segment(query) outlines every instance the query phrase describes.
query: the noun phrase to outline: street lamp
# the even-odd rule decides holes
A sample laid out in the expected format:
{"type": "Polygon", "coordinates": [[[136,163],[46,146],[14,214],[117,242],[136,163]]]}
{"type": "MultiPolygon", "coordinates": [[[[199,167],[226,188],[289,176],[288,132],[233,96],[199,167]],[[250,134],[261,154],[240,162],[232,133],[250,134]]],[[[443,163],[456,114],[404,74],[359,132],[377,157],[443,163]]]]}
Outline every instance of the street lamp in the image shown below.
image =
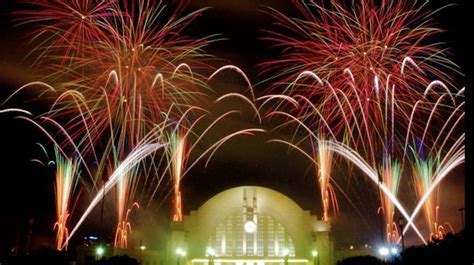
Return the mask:
{"type": "Polygon", "coordinates": [[[388,248],[384,246],[383,246],[379,248],[378,252],[381,257],[383,261],[383,264],[387,264],[387,262],[389,254],[390,253],[388,248]]]}
{"type": "Polygon", "coordinates": [[[404,220],[401,216],[398,221],[399,226],[401,233],[402,248],[402,252],[404,252],[405,251],[404,236],[403,230],[404,226],[404,220]]]}
{"type": "Polygon", "coordinates": [[[180,261],[181,257],[185,257],[187,253],[183,249],[179,248],[176,250],[177,258],[177,265],[181,264],[180,263],[180,261]]]}
{"type": "Polygon", "coordinates": [[[214,258],[217,256],[216,253],[213,248],[209,247],[206,250],[206,258],[207,256],[209,260],[208,263],[210,265],[214,265],[214,258]]]}
{"type": "Polygon", "coordinates": [[[384,258],[389,255],[389,249],[386,247],[380,247],[379,250],[380,257],[381,256],[384,258]]]}
{"type": "Polygon", "coordinates": [[[284,259],[284,264],[287,265],[288,265],[289,250],[288,248],[284,248],[282,252],[284,259]]]}
{"type": "Polygon", "coordinates": [[[142,260],[143,256],[143,251],[147,249],[146,248],[142,243],[141,241],[140,243],[140,248],[139,246],[140,252],[140,264],[144,263],[143,262],[142,260]]]}
{"type": "Polygon", "coordinates": [[[99,245],[96,249],[95,252],[99,260],[100,260],[100,258],[104,255],[105,251],[104,247],[99,245]]]}
{"type": "Polygon", "coordinates": [[[318,265],[320,264],[319,259],[319,255],[318,251],[314,250],[311,253],[311,254],[313,258],[313,265],[318,265]]]}
{"type": "Polygon", "coordinates": [[[392,255],[395,256],[397,256],[399,253],[399,251],[397,247],[393,246],[390,250],[392,255]]]}

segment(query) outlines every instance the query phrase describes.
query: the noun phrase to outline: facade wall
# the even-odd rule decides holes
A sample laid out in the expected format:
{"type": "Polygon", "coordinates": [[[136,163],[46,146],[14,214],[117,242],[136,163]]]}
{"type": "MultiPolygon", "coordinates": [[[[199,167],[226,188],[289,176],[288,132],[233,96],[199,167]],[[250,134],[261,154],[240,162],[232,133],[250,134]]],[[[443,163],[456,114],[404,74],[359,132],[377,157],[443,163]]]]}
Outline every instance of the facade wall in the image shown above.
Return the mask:
{"type": "MultiPolygon", "coordinates": [[[[270,216],[277,223],[284,227],[285,233],[294,245],[294,257],[290,257],[288,264],[307,264],[312,262],[311,251],[318,249],[319,265],[333,264],[332,243],[329,235],[330,227],[329,223],[320,221],[308,211],[304,210],[292,200],[279,192],[264,187],[247,186],[230,189],[220,193],[210,199],[197,210],[191,212],[189,216],[185,216],[182,224],[173,225],[169,255],[170,264],[176,264],[177,259],[173,250],[178,248],[187,249],[187,261],[195,259],[194,264],[198,264],[196,259],[206,259],[205,255],[210,239],[216,232],[216,228],[225,223],[228,218],[243,213],[244,194],[246,193],[248,202],[255,194],[258,216],[270,216]]],[[[243,259],[247,258],[263,260],[273,258],[276,264],[283,264],[281,258],[277,256],[269,257],[267,249],[265,255],[250,255],[234,257],[227,256],[228,259],[236,258],[243,259]]],[[[260,265],[261,261],[254,264],[260,265]]],[[[271,264],[269,260],[265,264],[271,264]]]]}

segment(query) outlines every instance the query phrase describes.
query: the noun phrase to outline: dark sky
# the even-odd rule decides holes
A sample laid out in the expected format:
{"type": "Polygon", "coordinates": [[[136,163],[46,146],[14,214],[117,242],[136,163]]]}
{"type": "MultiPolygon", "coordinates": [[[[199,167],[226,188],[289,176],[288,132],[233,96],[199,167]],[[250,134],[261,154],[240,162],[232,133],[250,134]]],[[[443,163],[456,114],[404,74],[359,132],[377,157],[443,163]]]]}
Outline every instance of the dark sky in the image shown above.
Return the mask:
{"type": "MultiPolygon", "coordinates": [[[[199,163],[184,180],[182,184],[185,212],[195,209],[213,195],[228,188],[243,185],[260,185],[276,189],[291,197],[303,207],[319,215],[321,207],[317,186],[314,180],[314,169],[310,169],[310,163],[296,152],[289,152],[286,147],[265,142],[276,135],[264,135],[256,137],[243,137],[231,141],[220,150],[206,169],[199,163]]],[[[36,143],[49,144],[38,130],[11,115],[0,115],[0,230],[0,248],[14,246],[26,229],[27,219],[34,217],[33,233],[41,244],[43,238],[51,239],[54,213],[54,201],[53,184],[54,170],[41,168],[30,160],[41,155],[36,143]]],[[[277,55],[276,51],[269,48],[268,44],[258,39],[263,35],[259,30],[271,27],[271,20],[257,9],[265,4],[280,10],[295,13],[288,1],[251,1],[193,0],[189,6],[190,10],[202,7],[211,6],[195,23],[192,30],[202,36],[219,32],[226,40],[212,44],[206,51],[242,68],[254,83],[258,82],[256,64],[277,55]]],[[[6,98],[12,91],[28,81],[34,80],[28,60],[21,61],[32,46],[28,46],[27,28],[16,27],[11,12],[22,7],[13,1],[0,1],[0,101],[6,98]]],[[[338,246],[342,247],[352,244],[376,243],[381,236],[375,216],[377,192],[370,181],[360,181],[348,188],[352,203],[358,207],[356,211],[344,196],[339,195],[342,214],[333,227],[338,246]]],[[[467,41],[468,25],[474,25],[464,16],[459,14],[467,9],[461,1],[448,1],[459,4],[443,11],[436,17],[441,27],[448,29],[443,39],[451,49],[453,59],[461,68],[462,72],[469,73],[468,49],[464,46],[467,41]]],[[[456,170],[443,184],[442,218],[451,223],[457,232],[462,225],[458,209],[464,206],[464,167],[456,170]]],[[[46,105],[40,101],[31,101],[27,93],[17,97],[10,105],[25,108],[35,113],[44,112],[46,105]]],[[[214,89],[223,93],[230,90],[240,91],[246,85],[234,77],[229,85],[216,82],[214,89]]],[[[155,223],[163,224],[168,217],[166,206],[170,203],[166,201],[158,213],[147,214],[149,219],[161,219],[155,223]]],[[[94,212],[80,235],[97,232],[93,226],[97,223],[98,213],[94,212]]],[[[248,116],[234,122],[256,126],[248,116]]],[[[345,165],[338,165],[334,170],[344,179],[345,165]]],[[[109,205],[107,214],[108,220],[114,220],[113,206],[109,205]]],[[[438,0],[431,3],[434,8],[444,5],[447,1],[438,0]]],[[[460,86],[468,85],[467,78],[459,77],[460,86]]],[[[257,93],[265,88],[256,87],[257,93]]],[[[112,227],[113,221],[105,223],[112,227]]]]}

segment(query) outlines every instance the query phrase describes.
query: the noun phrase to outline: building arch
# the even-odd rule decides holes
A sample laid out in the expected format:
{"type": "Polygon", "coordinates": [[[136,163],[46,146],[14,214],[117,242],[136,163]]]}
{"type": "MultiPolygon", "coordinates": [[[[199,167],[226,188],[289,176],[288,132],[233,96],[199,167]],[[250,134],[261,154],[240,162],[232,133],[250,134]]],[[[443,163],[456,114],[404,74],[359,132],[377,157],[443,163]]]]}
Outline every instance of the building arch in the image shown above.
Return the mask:
{"type": "MultiPolygon", "coordinates": [[[[316,217],[303,209],[295,202],[284,194],[268,188],[256,186],[244,186],[229,189],[219,193],[208,200],[199,208],[183,218],[183,223],[174,224],[171,249],[184,246],[187,248],[189,259],[205,258],[206,249],[209,245],[209,239],[216,235],[216,229],[232,217],[233,221],[232,229],[242,229],[241,225],[235,226],[239,213],[245,218],[250,214],[256,218],[257,230],[259,223],[258,218],[268,218],[260,220],[260,224],[268,228],[270,218],[276,226],[280,225],[284,229],[284,233],[291,245],[287,244],[284,248],[291,247],[294,255],[294,259],[310,259],[311,251],[316,247],[316,233],[324,233],[318,243],[329,240],[328,234],[330,229],[329,222],[318,221],[316,217]]],[[[266,248],[265,255],[242,255],[265,259],[281,255],[281,250],[277,255],[272,255],[270,250],[266,248]]],[[[234,250],[232,255],[222,255],[233,259],[243,257],[234,250]]],[[[327,246],[332,245],[325,242],[327,246]]],[[[241,219],[243,224],[245,219],[241,219]]]]}

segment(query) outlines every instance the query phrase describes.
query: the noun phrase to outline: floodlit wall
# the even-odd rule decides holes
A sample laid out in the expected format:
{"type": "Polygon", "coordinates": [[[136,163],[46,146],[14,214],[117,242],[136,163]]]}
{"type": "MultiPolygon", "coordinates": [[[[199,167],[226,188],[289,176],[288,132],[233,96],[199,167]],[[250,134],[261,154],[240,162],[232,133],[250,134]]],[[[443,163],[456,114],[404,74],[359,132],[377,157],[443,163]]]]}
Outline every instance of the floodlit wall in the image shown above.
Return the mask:
{"type": "MultiPolygon", "coordinates": [[[[329,233],[331,228],[329,222],[318,221],[316,217],[303,209],[291,199],[277,191],[262,187],[250,186],[234,188],[221,192],[210,199],[197,210],[184,217],[183,224],[173,225],[169,253],[169,264],[177,264],[177,256],[174,252],[178,248],[186,249],[186,261],[197,259],[205,259],[206,248],[211,237],[215,232],[217,227],[224,222],[230,216],[243,212],[243,198],[244,190],[255,192],[258,213],[271,216],[276,222],[281,224],[290,238],[294,246],[295,256],[290,258],[297,260],[308,260],[310,265],[317,260],[310,255],[313,250],[318,250],[319,265],[326,265],[333,264],[333,244],[329,233]]],[[[297,264],[308,264],[299,261],[297,264]]],[[[180,264],[186,264],[184,260],[180,264]]]]}

